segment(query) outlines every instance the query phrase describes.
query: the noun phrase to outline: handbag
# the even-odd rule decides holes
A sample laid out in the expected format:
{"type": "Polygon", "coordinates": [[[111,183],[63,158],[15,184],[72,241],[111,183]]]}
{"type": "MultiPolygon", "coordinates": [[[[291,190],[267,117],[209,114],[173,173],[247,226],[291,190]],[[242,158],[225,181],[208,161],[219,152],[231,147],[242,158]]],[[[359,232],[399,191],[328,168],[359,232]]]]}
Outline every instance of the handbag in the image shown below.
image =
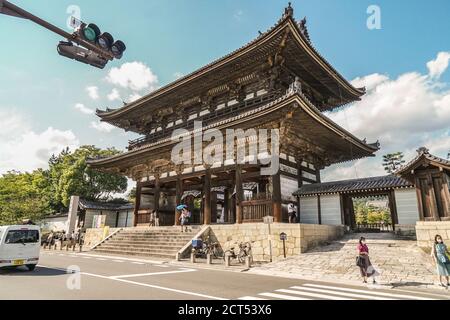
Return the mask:
{"type": "Polygon", "coordinates": [[[356,266],[360,267],[364,267],[365,265],[364,259],[361,256],[357,256],[356,259],[356,266]]]}

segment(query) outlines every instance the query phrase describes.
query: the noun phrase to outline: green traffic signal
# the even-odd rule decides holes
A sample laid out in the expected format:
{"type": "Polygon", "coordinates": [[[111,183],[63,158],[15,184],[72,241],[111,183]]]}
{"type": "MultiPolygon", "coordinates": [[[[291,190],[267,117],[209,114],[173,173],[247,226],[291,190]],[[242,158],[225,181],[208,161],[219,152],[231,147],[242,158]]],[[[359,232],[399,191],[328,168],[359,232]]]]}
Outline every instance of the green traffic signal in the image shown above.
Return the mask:
{"type": "Polygon", "coordinates": [[[83,28],[82,32],[85,39],[92,42],[95,42],[100,33],[100,29],[94,24],[91,23],[83,28]]]}

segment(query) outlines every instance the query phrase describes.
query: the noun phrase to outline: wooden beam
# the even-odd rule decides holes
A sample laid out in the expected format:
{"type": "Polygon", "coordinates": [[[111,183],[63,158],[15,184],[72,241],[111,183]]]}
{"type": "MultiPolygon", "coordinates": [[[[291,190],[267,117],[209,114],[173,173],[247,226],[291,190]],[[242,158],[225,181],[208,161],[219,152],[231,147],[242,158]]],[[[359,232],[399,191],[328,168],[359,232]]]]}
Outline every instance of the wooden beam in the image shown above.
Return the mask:
{"type": "Polygon", "coordinates": [[[317,199],[318,215],[318,224],[320,225],[322,224],[321,207],[321,196],[319,195],[317,195],[317,199]]]}
{"type": "Polygon", "coordinates": [[[272,177],[273,199],[273,210],[274,222],[281,222],[282,218],[281,193],[281,184],[280,173],[279,171],[274,175],[272,177]]]}
{"type": "Polygon", "coordinates": [[[204,203],[203,218],[203,222],[206,226],[211,224],[211,173],[210,169],[207,169],[205,173],[204,180],[204,203]]]}
{"type": "Polygon", "coordinates": [[[160,180],[159,175],[156,175],[155,179],[154,194],[154,209],[157,213],[159,211],[159,207],[160,191],[160,180]]]}
{"type": "Polygon", "coordinates": [[[230,222],[228,221],[229,217],[229,190],[227,187],[224,191],[224,205],[223,203],[224,209],[224,222],[230,222]]]}
{"type": "MultiPolygon", "coordinates": [[[[183,181],[181,178],[181,174],[177,174],[176,191],[176,206],[180,205],[181,204],[181,200],[183,193],[183,181]]],[[[175,211],[175,225],[180,225],[180,220],[179,222],[180,214],[180,210],[179,212],[176,208],[175,211]]]]}
{"type": "Polygon", "coordinates": [[[136,187],[136,195],[134,213],[134,224],[135,228],[137,226],[138,216],[138,212],[140,207],[141,199],[141,183],[139,182],[137,182],[136,187]]]}
{"type": "Polygon", "coordinates": [[[391,213],[391,218],[393,226],[393,230],[395,231],[395,225],[399,223],[398,221],[398,217],[396,200],[394,190],[391,190],[388,195],[389,202],[389,206],[391,213]]]}
{"type": "Polygon", "coordinates": [[[235,173],[236,201],[236,223],[241,224],[242,222],[242,202],[244,198],[243,186],[242,175],[242,168],[240,164],[237,164],[236,167],[235,173]]]}

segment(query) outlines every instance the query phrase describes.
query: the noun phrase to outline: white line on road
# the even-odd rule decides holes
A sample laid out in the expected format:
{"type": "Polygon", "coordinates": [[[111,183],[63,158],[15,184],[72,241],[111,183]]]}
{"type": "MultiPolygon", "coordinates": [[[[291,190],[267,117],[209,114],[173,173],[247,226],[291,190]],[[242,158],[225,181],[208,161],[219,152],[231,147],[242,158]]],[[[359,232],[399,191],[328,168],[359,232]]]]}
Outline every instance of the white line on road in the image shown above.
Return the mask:
{"type": "Polygon", "coordinates": [[[140,262],[130,262],[133,264],[139,265],[143,265],[146,263],[140,262]]]}
{"type": "Polygon", "coordinates": [[[96,260],[102,261],[106,261],[108,259],[100,258],[96,258],[96,260]]]}
{"type": "Polygon", "coordinates": [[[84,259],[91,259],[91,257],[81,257],[84,259]]]}
{"type": "Polygon", "coordinates": [[[117,256],[101,255],[94,254],[80,253],[79,256],[89,256],[95,258],[117,259],[118,259],[126,261],[134,261],[147,263],[152,264],[161,264],[165,263],[165,261],[151,260],[142,259],[134,258],[129,258],[117,256]]]}
{"type": "Polygon", "coordinates": [[[266,296],[267,297],[280,299],[289,300],[311,300],[311,299],[303,297],[294,296],[279,294],[267,292],[263,293],[259,293],[258,295],[266,296]]]}
{"type": "Polygon", "coordinates": [[[330,295],[326,295],[317,293],[307,292],[303,292],[294,290],[284,289],[279,289],[274,291],[291,294],[297,295],[306,296],[314,298],[324,299],[333,300],[353,300],[355,299],[349,298],[336,296],[330,295]]]}
{"type": "Polygon", "coordinates": [[[121,260],[111,260],[114,262],[118,263],[122,263],[125,261],[121,260]]]}
{"type": "Polygon", "coordinates": [[[137,274],[122,275],[116,276],[111,276],[110,278],[114,279],[118,279],[136,277],[140,277],[158,275],[173,274],[180,273],[193,272],[198,270],[192,269],[181,269],[179,270],[170,271],[160,272],[147,273],[137,274]]]}
{"type": "Polygon", "coordinates": [[[377,300],[397,300],[395,299],[387,298],[383,297],[371,296],[369,291],[367,295],[366,295],[351,293],[342,292],[338,292],[331,290],[320,289],[312,288],[308,288],[296,286],[293,286],[292,289],[309,291],[322,293],[337,294],[341,296],[366,299],[377,300]]]}
{"type": "Polygon", "coordinates": [[[181,290],[165,287],[154,285],[137,282],[123,279],[112,278],[110,277],[99,275],[88,273],[82,273],[80,274],[84,275],[101,278],[116,281],[142,286],[147,287],[178,293],[194,296],[196,296],[208,299],[219,300],[229,300],[224,298],[207,295],[199,293],[181,290]]]}
{"type": "Polygon", "coordinates": [[[244,296],[239,298],[237,299],[239,300],[266,300],[268,299],[261,298],[250,296],[244,296]]]}
{"type": "Polygon", "coordinates": [[[435,299],[422,297],[408,295],[394,294],[382,292],[378,292],[370,291],[355,289],[330,286],[311,284],[305,284],[304,286],[319,288],[330,289],[349,292],[363,293],[373,295],[389,297],[401,298],[405,299],[416,300],[433,300],[435,299]]]}
{"type": "Polygon", "coordinates": [[[171,266],[160,264],[158,265],[152,265],[155,267],[165,268],[169,268],[171,266]]]}

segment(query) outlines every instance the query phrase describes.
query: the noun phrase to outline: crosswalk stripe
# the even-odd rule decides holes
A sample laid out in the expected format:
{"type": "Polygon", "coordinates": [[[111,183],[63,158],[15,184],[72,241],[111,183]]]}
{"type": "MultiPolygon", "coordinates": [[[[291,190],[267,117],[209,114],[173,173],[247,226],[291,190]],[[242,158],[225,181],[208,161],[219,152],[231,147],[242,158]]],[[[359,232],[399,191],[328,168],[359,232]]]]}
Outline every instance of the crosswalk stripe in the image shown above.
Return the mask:
{"type": "Polygon", "coordinates": [[[326,295],[317,293],[307,292],[303,292],[294,290],[284,289],[279,289],[274,291],[291,294],[304,296],[308,296],[314,298],[326,299],[331,300],[353,300],[355,299],[349,298],[336,296],[330,295],[326,295]]]}
{"type": "Polygon", "coordinates": [[[239,300],[266,300],[268,299],[261,298],[250,296],[244,296],[239,298],[237,299],[239,300]]]}
{"type": "Polygon", "coordinates": [[[338,292],[331,290],[320,289],[312,288],[308,288],[296,286],[293,286],[292,289],[309,291],[323,293],[333,294],[337,294],[341,296],[356,298],[364,299],[377,300],[397,300],[395,299],[387,298],[368,295],[357,294],[351,293],[342,292],[338,292]]]}
{"type": "Polygon", "coordinates": [[[264,296],[272,298],[282,299],[287,300],[311,300],[311,299],[303,297],[294,296],[279,294],[267,292],[263,292],[265,293],[259,293],[258,295],[264,296]]]}
{"type": "Polygon", "coordinates": [[[141,262],[132,262],[132,264],[143,265],[145,264],[141,262]]]}
{"type": "Polygon", "coordinates": [[[408,295],[394,294],[382,292],[369,291],[356,289],[346,288],[331,286],[312,284],[305,284],[304,286],[319,288],[330,289],[341,291],[351,292],[362,293],[366,294],[379,296],[390,297],[400,298],[414,300],[433,300],[435,299],[414,296],[408,295]]]}

